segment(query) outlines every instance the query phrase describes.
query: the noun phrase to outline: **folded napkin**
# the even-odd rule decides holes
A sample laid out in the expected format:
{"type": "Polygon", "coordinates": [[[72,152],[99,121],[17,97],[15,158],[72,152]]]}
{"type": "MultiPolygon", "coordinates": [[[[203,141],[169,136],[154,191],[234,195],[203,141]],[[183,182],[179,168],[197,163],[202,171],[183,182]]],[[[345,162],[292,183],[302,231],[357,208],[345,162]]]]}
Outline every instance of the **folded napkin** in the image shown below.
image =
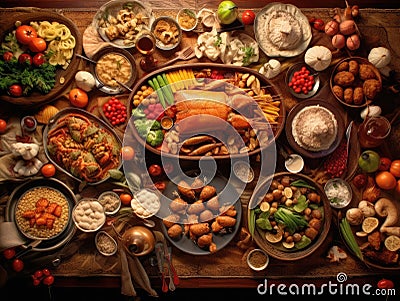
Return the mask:
{"type": "Polygon", "coordinates": [[[158,297],[158,293],[152,288],[149,278],[143,266],[138,257],[127,254],[122,243],[123,242],[118,242],[118,246],[121,262],[121,294],[128,296],[137,296],[134,286],[136,286],[142,289],[147,292],[150,296],[154,297],[158,297]]]}
{"type": "Polygon", "coordinates": [[[16,226],[14,222],[1,222],[0,225],[0,251],[5,249],[22,245],[26,243],[26,240],[20,235],[16,226]]]}

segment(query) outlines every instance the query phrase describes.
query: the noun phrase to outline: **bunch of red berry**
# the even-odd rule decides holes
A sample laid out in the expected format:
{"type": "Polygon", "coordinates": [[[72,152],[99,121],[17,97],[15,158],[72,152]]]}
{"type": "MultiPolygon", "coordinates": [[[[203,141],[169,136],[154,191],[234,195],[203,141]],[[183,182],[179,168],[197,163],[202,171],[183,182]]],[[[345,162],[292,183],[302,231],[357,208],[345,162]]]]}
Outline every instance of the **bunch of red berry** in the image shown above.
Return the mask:
{"type": "Polygon", "coordinates": [[[344,173],[346,169],[347,155],[348,157],[347,151],[347,147],[346,143],[342,142],[339,146],[327,159],[324,163],[324,169],[330,174],[332,178],[335,177],[341,177],[344,173]]]}
{"type": "Polygon", "coordinates": [[[113,95],[102,107],[103,112],[112,125],[116,126],[124,123],[127,119],[127,109],[125,105],[117,98],[113,95]]]}
{"type": "Polygon", "coordinates": [[[308,94],[308,92],[312,90],[315,83],[315,79],[313,75],[311,75],[309,70],[305,67],[303,66],[301,69],[293,73],[293,75],[289,83],[288,82],[289,87],[291,87],[295,93],[299,94],[300,93],[308,94]]]}
{"type": "Polygon", "coordinates": [[[42,269],[38,270],[36,270],[33,275],[32,273],[33,285],[36,286],[37,286],[41,284],[42,283],[45,285],[49,286],[53,284],[54,282],[54,277],[49,269],[45,268],[42,269]]]}

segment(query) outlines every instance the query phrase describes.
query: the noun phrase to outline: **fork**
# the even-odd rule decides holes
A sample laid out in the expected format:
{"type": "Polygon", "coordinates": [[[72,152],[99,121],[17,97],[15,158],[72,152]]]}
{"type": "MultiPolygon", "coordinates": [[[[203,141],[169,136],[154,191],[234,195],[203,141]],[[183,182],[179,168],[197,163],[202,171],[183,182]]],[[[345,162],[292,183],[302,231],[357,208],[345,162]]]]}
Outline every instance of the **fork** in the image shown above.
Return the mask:
{"type": "Polygon", "coordinates": [[[194,57],[195,55],[195,53],[193,47],[189,46],[176,53],[177,55],[172,59],[161,64],[156,66],[157,69],[167,66],[178,60],[188,60],[194,57]]]}

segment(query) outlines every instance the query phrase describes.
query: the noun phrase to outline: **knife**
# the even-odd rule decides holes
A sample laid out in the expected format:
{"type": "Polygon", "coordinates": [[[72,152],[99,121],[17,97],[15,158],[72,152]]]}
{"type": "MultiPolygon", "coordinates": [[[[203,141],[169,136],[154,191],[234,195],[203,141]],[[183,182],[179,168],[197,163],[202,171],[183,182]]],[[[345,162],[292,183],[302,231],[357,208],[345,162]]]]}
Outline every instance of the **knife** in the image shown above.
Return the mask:
{"type": "Polygon", "coordinates": [[[29,243],[25,249],[18,252],[15,256],[15,258],[19,258],[31,251],[31,250],[39,245],[42,241],[41,239],[36,239],[38,240],[34,240],[30,243],[29,243]]]}

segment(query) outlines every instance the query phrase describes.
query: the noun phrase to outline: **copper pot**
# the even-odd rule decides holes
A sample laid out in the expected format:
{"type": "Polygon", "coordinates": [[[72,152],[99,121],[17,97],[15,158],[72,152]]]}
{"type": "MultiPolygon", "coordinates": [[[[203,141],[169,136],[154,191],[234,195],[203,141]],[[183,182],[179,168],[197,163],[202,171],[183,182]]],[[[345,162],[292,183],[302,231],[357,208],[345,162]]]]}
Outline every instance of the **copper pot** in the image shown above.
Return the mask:
{"type": "Polygon", "coordinates": [[[155,243],[155,239],[153,234],[151,230],[146,227],[142,226],[134,226],[127,229],[122,236],[122,241],[124,246],[129,253],[135,256],[142,256],[148,254],[154,250],[155,243]]]}

